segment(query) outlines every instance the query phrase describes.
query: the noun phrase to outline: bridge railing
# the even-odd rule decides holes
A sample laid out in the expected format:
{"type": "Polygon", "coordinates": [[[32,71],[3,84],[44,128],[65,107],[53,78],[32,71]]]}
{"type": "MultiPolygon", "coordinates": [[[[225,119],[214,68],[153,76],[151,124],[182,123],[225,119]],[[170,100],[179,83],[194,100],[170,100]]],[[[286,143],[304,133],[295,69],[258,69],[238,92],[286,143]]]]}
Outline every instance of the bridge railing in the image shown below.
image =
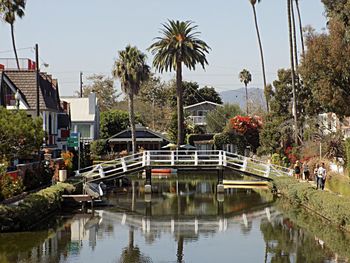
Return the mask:
{"type": "Polygon", "coordinates": [[[228,167],[260,176],[267,177],[271,175],[280,176],[289,176],[293,174],[291,169],[266,163],[259,160],[220,150],[199,151],[195,150],[177,150],[173,151],[165,150],[159,150],[157,151],[145,151],[102,163],[82,169],[79,171],[84,177],[92,179],[96,177],[110,177],[120,175],[146,167],[159,167],[164,166],[168,167],[191,166],[211,166],[209,167],[220,166],[228,167]]]}
{"type": "Polygon", "coordinates": [[[152,166],[160,166],[164,165],[177,166],[181,165],[182,166],[210,165],[222,165],[223,160],[222,155],[222,151],[215,150],[209,151],[182,150],[176,150],[174,151],[146,151],[143,153],[147,156],[145,158],[146,160],[145,165],[152,166]]]}

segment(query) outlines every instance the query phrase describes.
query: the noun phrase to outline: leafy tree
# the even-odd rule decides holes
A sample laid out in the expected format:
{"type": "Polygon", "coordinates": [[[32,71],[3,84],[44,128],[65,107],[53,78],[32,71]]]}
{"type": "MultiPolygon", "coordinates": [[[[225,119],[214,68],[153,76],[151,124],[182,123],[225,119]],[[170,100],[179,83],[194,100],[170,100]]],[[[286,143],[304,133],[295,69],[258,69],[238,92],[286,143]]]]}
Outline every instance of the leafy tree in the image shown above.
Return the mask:
{"type": "Polygon", "coordinates": [[[165,127],[169,123],[170,115],[172,114],[168,114],[172,111],[170,104],[171,104],[170,99],[171,88],[171,83],[161,82],[160,78],[156,77],[152,75],[147,81],[143,83],[141,87],[140,92],[135,101],[135,111],[139,113],[144,121],[146,125],[150,126],[154,130],[164,131],[165,127]]]}
{"type": "Polygon", "coordinates": [[[26,3],[26,0],[4,0],[0,1],[0,7],[2,18],[5,22],[9,24],[11,29],[11,33],[12,43],[16,60],[18,70],[20,67],[16,48],[14,30],[14,24],[16,20],[16,17],[22,18],[25,14],[24,11],[26,3]]]}
{"type": "Polygon", "coordinates": [[[243,69],[239,74],[239,78],[242,83],[244,83],[246,92],[246,112],[247,116],[249,114],[248,105],[248,92],[247,85],[252,81],[252,77],[250,72],[246,69],[243,69]]]}
{"type": "MultiPolygon", "coordinates": [[[[257,18],[256,9],[255,7],[257,0],[249,0],[252,6],[254,17],[255,26],[256,30],[259,47],[260,53],[261,62],[263,79],[264,89],[265,92],[267,85],[266,79],[265,66],[263,50],[260,34],[259,29],[257,18]]],[[[267,97],[266,96],[266,102],[267,110],[269,113],[269,102],[267,97]]],[[[261,2],[261,0],[258,0],[258,2],[261,2]]]]}
{"type": "Polygon", "coordinates": [[[39,151],[44,135],[42,128],[42,119],[38,118],[33,119],[27,116],[26,111],[13,111],[0,107],[0,158],[10,161],[16,158],[26,157],[34,151],[39,151]]]}
{"type": "MultiPolygon", "coordinates": [[[[115,110],[109,110],[111,111],[106,111],[101,113],[100,124],[100,135],[102,139],[107,139],[116,134],[128,128],[129,126],[129,115],[127,111],[115,110]]],[[[137,115],[136,116],[136,121],[139,122],[143,123],[142,122],[141,118],[137,115]]]]}
{"type": "Polygon", "coordinates": [[[121,83],[121,87],[123,92],[127,95],[128,99],[129,111],[129,118],[131,130],[132,140],[132,150],[134,154],[136,151],[136,136],[135,127],[134,102],[134,95],[137,95],[140,89],[141,84],[149,78],[150,70],[149,66],[146,63],[146,55],[139,50],[135,47],[128,45],[125,49],[118,52],[119,57],[115,63],[113,70],[113,76],[119,79],[121,83]]]}
{"type": "Polygon", "coordinates": [[[152,74],[149,79],[146,81],[142,83],[139,95],[140,100],[147,103],[152,105],[161,107],[166,106],[167,103],[169,98],[169,89],[165,82],[161,82],[160,77],[156,77],[152,74]]]}
{"type": "MultiPolygon", "coordinates": [[[[222,100],[220,96],[213,87],[203,86],[205,87],[200,88],[198,84],[199,83],[193,82],[184,81],[182,82],[183,92],[183,102],[184,106],[187,106],[199,103],[204,101],[208,101],[213,102],[218,104],[222,104],[222,100]]],[[[171,101],[171,105],[176,106],[176,86],[174,85],[170,82],[170,94],[169,98],[171,101]]]]}
{"type": "Polygon", "coordinates": [[[199,32],[197,31],[197,26],[190,21],[180,21],[168,20],[168,23],[164,24],[163,23],[162,36],[156,38],[157,41],[150,46],[149,49],[155,55],[153,64],[159,72],[176,70],[177,109],[178,121],[178,138],[177,142],[179,145],[184,143],[184,123],[183,100],[182,77],[182,66],[183,64],[191,70],[194,70],[197,63],[198,63],[204,68],[206,64],[208,64],[205,53],[208,53],[210,48],[206,43],[198,38],[199,32]]]}
{"type": "Polygon", "coordinates": [[[223,131],[224,130],[229,119],[241,114],[242,114],[242,112],[238,104],[224,104],[223,107],[217,107],[217,109],[208,113],[206,117],[207,125],[207,131],[210,133],[219,133],[223,131]]]}
{"type": "Polygon", "coordinates": [[[348,69],[350,61],[349,57],[350,51],[350,44],[344,24],[336,20],[331,20],[329,24],[329,34],[325,33],[318,34],[311,30],[306,37],[306,44],[308,48],[302,65],[301,72],[305,86],[311,88],[313,99],[321,104],[320,110],[327,112],[333,112],[341,117],[350,115],[350,109],[348,106],[350,99],[350,73],[348,69]]]}
{"type": "Polygon", "coordinates": [[[88,80],[92,83],[83,87],[83,97],[88,97],[90,93],[95,92],[98,100],[98,105],[101,112],[110,110],[111,109],[117,104],[117,99],[120,95],[121,94],[116,94],[116,91],[114,87],[114,82],[112,78],[99,74],[95,74],[93,75],[88,77],[87,80],[88,80]]]}

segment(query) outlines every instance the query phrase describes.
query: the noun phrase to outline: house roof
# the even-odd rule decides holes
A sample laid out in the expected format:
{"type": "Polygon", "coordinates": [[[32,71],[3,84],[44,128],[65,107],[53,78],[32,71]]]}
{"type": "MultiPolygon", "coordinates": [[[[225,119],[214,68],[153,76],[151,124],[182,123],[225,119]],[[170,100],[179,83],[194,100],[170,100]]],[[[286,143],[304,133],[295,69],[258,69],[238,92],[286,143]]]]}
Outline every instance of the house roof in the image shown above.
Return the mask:
{"type": "MultiPolygon", "coordinates": [[[[6,69],[3,73],[15,87],[19,89],[23,100],[28,104],[30,109],[36,109],[36,72],[31,70],[15,70],[11,71],[6,69]]],[[[59,111],[59,103],[58,88],[57,81],[54,81],[51,76],[45,73],[41,72],[39,80],[40,81],[39,98],[39,106],[41,110],[50,110],[59,111]]]]}
{"type": "MultiPolygon", "coordinates": [[[[157,140],[159,141],[163,141],[169,142],[169,141],[166,137],[161,134],[154,131],[146,127],[136,125],[135,129],[136,135],[136,139],[148,140],[153,141],[157,140]]],[[[129,128],[118,133],[107,139],[107,140],[111,142],[116,141],[130,141],[131,139],[131,129],[129,128]]]]}
{"type": "Polygon", "coordinates": [[[195,104],[189,105],[184,107],[184,109],[190,109],[190,108],[206,104],[210,104],[216,106],[224,106],[220,104],[219,104],[209,101],[202,101],[204,102],[200,102],[195,104]]]}
{"type": "MultiPolygon", "coordinates": [[[[71,105],[69,105],[71,117],[71,121],[74,122],[94,122],[95,120],[95,113],[91,114],[89,110],[89,98],[71,97],[62,97],[62,100],[67,102],[71,105]]],[[[97,103],[97,99],[96,98],[95,103],[97,103]]]]}

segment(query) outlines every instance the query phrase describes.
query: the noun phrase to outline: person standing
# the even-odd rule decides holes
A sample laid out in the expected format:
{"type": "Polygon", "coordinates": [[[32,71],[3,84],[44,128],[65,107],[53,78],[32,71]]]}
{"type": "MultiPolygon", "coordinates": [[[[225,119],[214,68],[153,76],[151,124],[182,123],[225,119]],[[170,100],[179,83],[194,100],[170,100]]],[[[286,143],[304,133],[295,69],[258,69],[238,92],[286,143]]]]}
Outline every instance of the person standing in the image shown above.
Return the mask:
{"type": "Polygon", "coordinates": [[[300,178],[300,175],[301,171],[300,162],[297,160],[294,166],[294,172],[297,180],[301,179],[300,178]]]}
{"type": "Polygon", "coordinates": [[[309,167],[307,163],[305,161],[303,164],[303,170],[304,180],[309,181],[310,177],[309,179],[310,176],[309,167]]]}
{"type": "Polygon", "coordinates": [[[318,183],[318,174],[319,164],[316,164],[315,169],[314,167],[313,175],[314,177],[313,178],[315,181],[316,187],[318,183]]]}
{"type": "Polygon", "coordinates": [[[321,182],[321,189],[324,190],[327,174],[326,168],[325,167],[325,163],[322,163],[321,168],[320,166],[318,173],[319,171],[319,175],[321,182]]]}

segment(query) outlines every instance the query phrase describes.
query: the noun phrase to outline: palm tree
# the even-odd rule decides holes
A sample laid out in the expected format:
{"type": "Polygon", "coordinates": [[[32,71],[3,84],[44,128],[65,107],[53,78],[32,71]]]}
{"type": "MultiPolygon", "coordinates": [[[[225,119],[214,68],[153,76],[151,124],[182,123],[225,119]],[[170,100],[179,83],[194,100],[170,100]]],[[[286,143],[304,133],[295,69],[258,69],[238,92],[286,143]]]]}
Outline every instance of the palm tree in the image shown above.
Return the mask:
{"type": "Polygon", "coordinates": [[[291,70],[292,86],[293,102],[293,106],[294,126],[294,137],[295,143],[299,144],[298,143],[298,127],[297,110],[296,103],[297,103],[296,99],[295,80],[295,71],[294,60],[293,39],[293,35],[292,16],[291,11],[292,0],[287,0],[287,11],[288,17],[289,37],[290,54],[291,70]]]}
{"type": "Polygon", "coordinates": [[[2,14],[2,18],[6,23],[10,24],[11,30],[11,34],[13,47],[17,65],[17,68],[20,69],[18,56],[17,53],[15,41],[14,30],[14,24],[16,20],[16,17],[22,18],[25,14],[24,11],[26,3],[26,0],[2,0],[0,3],[1,7],[0,8],[2,14]]]}
{"type": "Polygon", "coordinates": [[[246,69],[243,69],[239,74],[239,78],[242,83],[244,83],[245,87],[246,95],[246,111],[247,115],[249,114],[248,107],[248,94],[247,85],[252,81],[252,77],[250,72],[246,69]]]}
{"type": "Polygon", "coordinates": [[[200,34],[197,30],[198,25],[194,25],[192,21],[180,21],[168,20],[168,23],[163,24],[163,28],[161,31],[162,36],[155,39],[156,41],[148,48],[154,56],[153,65],[159,72],[176,70],[176,80],[177,102],[178,128],[178,139],[177,144],[180,145],[184,143],[184,125],[183,102],[182,71],[182,66],[183,64],[191,70],[194,70],[197,63],[199,63],[204,69],[206,64],[208,64],[205,53],[209,53],[210,47],[203,41],[196,37],[200,34]]]}
{"type": "Polygon", "coordinates": [[[304,58],[305,55],[305,51],[304,40],[302,24],[300,8],[299,7],[299,0],[295,0],[296,7],[298,16],[299,26],[301,42],[302,54],[304,58]]]}
{"type": "Polygon", "coordinates": [[[131,130],[132,140],[132,150],[134,154],[136,151],[136,144],[135,121],[134,108],[133,97],[138,94],[141,84],[148,79],[150,72],[150,67],[146,63],[146,55],[139,50],[135,47],[128,45],[125,49],[118,52],[119,58],[115,62],[114,67],[112,73],[114,77],[120,80],[121,84],[121,88],[123,92],[127,95],[128,101],[129,118],[131,130]]]}
{"type": "MultiPolygon", "coordinates": [[[[252,6],[253,10],[255,25],[258,41],[260,51],[261,63],[263,76],[264,92],[265,93],[267,92],[265,91],[267,86],[266,80],[265,65],[264,60],[263,49],[260,35],[257,18],[255,6],[256,2],[258,1],[258,3],[262,0],[249,0],[252,6]]],[[[267,112],[269,112],[269,104],[268,97],[265,97],[266,100],[267,112]]]]}

